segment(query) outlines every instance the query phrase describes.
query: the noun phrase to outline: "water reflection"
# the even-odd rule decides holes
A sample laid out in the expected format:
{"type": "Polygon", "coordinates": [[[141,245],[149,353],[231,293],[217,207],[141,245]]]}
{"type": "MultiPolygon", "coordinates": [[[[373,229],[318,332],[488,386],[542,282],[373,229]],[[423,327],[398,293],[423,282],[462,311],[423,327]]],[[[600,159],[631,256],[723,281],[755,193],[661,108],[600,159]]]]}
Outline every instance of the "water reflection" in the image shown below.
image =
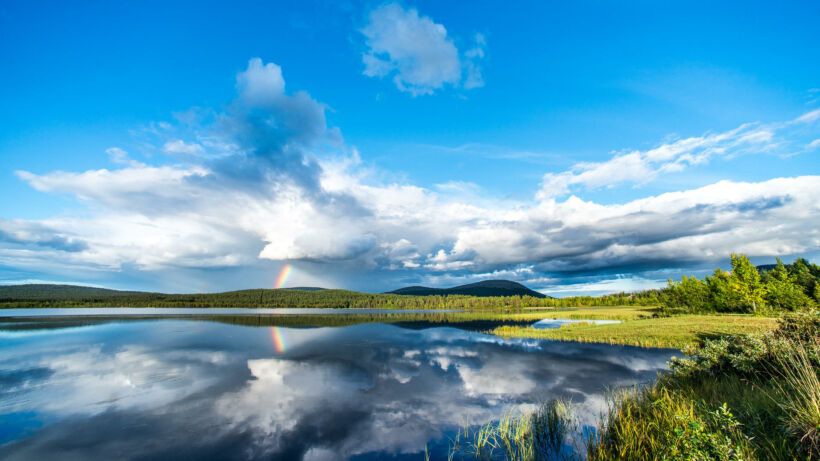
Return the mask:
{"type": "Polygon", "coordinates": [[[467,420],[476,425],[495,419],[510,409],[555,397],[570,397],[594,414],[606,387],[651,380],[674,351],[529,340],[505,340],[492,336],[450,328],[408,329],[376,323],[337,328],[259,328],[184,320],[100,324],[66,329],[0,332],[0,459],[281,459],[285,460],[364,459],[392,459],[405,454],[416,460],[424,447],[443,448],[446,434],[467,420]]]}

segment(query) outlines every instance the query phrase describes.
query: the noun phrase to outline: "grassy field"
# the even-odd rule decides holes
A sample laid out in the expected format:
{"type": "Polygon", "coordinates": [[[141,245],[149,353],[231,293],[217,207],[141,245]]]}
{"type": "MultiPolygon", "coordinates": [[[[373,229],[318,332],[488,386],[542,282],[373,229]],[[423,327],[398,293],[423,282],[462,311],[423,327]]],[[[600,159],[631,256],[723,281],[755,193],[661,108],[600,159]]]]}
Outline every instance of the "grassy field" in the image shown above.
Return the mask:
{"type": "Polygon", "coordinates": [[[575,324],[567,325],[557,329],[537,329],[527,326],[501,326],[492,330],[494,334],[505,337],[517,337],[538,338],[569,341],[591,342],[651,347],[681,348],[697,344],[704,339],[726,334],[763,333],[774,329],[776,325],[776,318],[757,317],[746,315],[694,315],[652,318],[653,308],[589,308],[560,312],[539,313],[540,318],[607,319],[619,319],[624,323],[607,325],[575,324]]]}
{"type": "Polygon", "coordinates": [[[523,313],[508,314],[512,317],[523,319],[534,319],[535,321],[548,318],[588,319],[595,320],[620,320],[625,321],[653,317],[657,311],[657,308],[653,306],[586,306],[584,307],[552,308],[547,309],[543,308],[531,308],[525,309],[523,313]]]}

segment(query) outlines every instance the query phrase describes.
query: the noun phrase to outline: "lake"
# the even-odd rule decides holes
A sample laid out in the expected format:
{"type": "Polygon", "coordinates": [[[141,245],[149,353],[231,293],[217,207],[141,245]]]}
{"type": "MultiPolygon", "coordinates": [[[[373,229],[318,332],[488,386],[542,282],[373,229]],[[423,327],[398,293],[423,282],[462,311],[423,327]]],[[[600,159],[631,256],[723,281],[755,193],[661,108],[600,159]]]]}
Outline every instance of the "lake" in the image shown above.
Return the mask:
{"type": "Polygon", "coordinates": [[[423,459],[426,445],[433,459],[446,459],[448,437],[467,422],[475,426],[555,397],[570,398],[590,422],[602,408],[606,388],[652,381],[675,351],[540,340],[505,339],[473,331],[434,325],[405,327],[377,323],[315,328],[254,327],[192,318],[130,319],[78,322],[69,318],[29,318],[23,323],[0,320],[0,459],[152,459],[193,459],[370,460],[423,459]]]}

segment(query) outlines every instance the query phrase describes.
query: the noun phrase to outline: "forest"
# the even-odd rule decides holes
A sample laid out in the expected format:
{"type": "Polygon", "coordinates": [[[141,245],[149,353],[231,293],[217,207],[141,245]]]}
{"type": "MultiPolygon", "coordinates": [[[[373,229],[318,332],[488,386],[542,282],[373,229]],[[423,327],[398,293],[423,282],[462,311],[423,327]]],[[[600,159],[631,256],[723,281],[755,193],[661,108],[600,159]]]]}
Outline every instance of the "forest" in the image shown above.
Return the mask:
{"type": "Polygon", "coordinates": [[[667,287],[658,293],[658,300],[661,312],[666,314],[685,313],[749,313],[759,315],[765,315],[771,313],[796,311],[815,308],[820,300],[820,266],[798,257],[792,264],[784,264],[778,257],[776,266],[770,269],[754,267],[746,256],[733,254],[731,258],[731,272],[715,269],[712,275],[701,279],[685,276],[678,282],[670,280],[667,287]]]}
{"type": "Polygon", "coordinates": [[[657,303],[658,291],[650,291],[634,294],[622,293],[599,297],[543,298],[528,296],[511,296],[481,297],[461,295],[438,295],[420,296],[366,293],[342,290],[254,289],[208,294],[171,294],[106,290],[47,285],[22,285],[11,287],[0,287],[0,308],[53,307],[241,307],[288,308],[381,308],[404,309],[516,309],[532,307],[607,306],[653,305],[657,303]]]}

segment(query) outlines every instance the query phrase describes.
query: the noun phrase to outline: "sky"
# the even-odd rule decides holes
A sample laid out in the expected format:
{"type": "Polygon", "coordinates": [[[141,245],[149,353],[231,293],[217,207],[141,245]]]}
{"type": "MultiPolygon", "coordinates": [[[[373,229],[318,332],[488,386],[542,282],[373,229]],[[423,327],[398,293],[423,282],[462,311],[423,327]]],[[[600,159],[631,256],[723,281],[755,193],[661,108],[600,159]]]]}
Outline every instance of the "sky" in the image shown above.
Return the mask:
{"type": "Polygon", "coordinates": [[[449,286],[486,279],[510,279],[556,297],[657,288],[684,274],[706,275],[716,267],[727,267],[730,253],[743,253],[759,264],[820,256],[820,4],[816,2],[326,2],[48,2],[11,0],[0,5],[0,283],[65,283],[168,292],[202,292],[273,287],[285,267],[291,268],[284,286],[315,286],[382,292],[409,285],[449,286]]]}

